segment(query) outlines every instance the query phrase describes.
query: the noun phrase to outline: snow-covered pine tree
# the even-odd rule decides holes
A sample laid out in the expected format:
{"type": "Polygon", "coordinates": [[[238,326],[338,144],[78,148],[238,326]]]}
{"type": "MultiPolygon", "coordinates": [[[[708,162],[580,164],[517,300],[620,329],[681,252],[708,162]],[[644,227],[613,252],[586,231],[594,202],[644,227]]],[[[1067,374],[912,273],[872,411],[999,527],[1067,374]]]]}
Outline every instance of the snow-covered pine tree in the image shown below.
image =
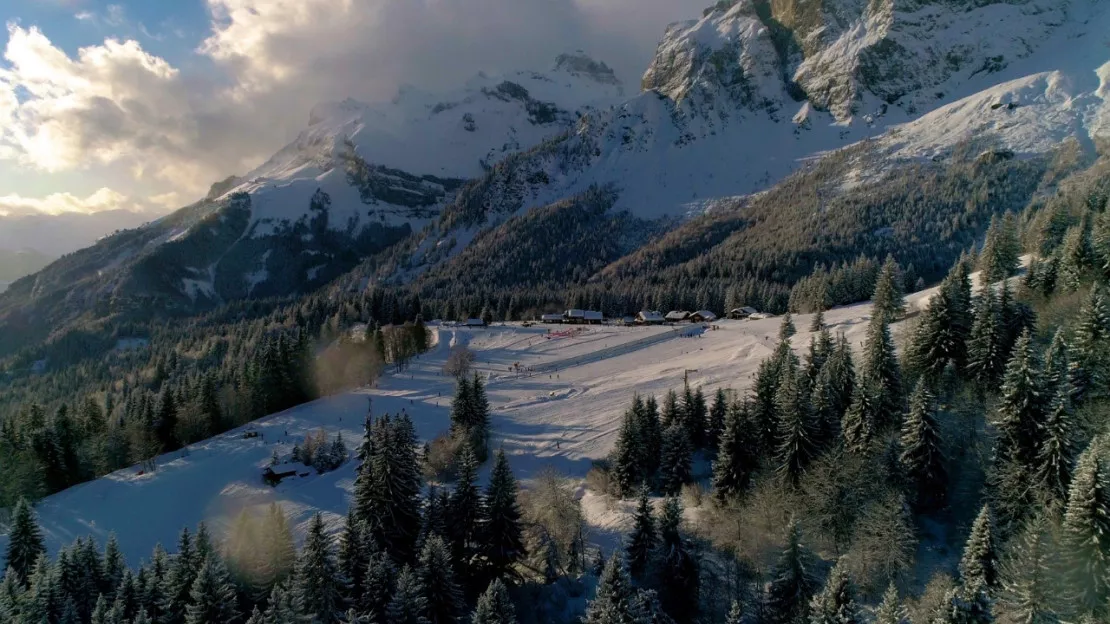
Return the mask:
{"type": "Polygon", "coordinates": [[[667,392],[664,399],[661,416],[661,428],[664,430],[668,428],[673,424],[682,420],[677,392],[672,389],[667,392]]]}
{"type": "Polygon", "coordinates": [[[164,619],[168,624],[179,624],[184,621],[187,606],[191,600],[191,592],[199,565],[191,536],[187,528],[183,528],[178,539],[177,550],[165,579],[165,603],[163,607],[164,619]]]}
{"type": "Polygon", "coordinates": [[[1066,383],[1055,386],[1055,392],[1049,402],[1045,418],[1040,430],[1039,445],[1033,477],[1036,485],[1050,504],[1063,505],[1067,499],[1076,453],[1074,416],[1071,403],[1071,385],[1066,383]]]}
{"type": "Polygon", "coordinates": [[[299,624],[304,621],[297,613],[294,606],[292,593],[288,586],[288,581],[284,581],[275,585],[270,595],[264,615],[264,624],[299,624]]]}
{"type": "Polygon", "coordinates": [[[714,399],[709,411],[709,419],[707,427],[706,445],[708,449],[717,450],[720,444],[720,439],[726,425],[727,413],[729,408],[728,401],[724,388],[718,388],[714,395],[714,399]]]}
{"type": "Polygon", "coordinates": [[[864,621],[857,603],[855,587],[850,577],[846,560],[843,556],[833,568],[823,589],[813,598],[810,608],[810,624],[859,624],[864,621]]]}
{"type": "Polygon", "coordinates": [[[809,603],[816,589],[816,582],[812,575],[810,554],[801,543],[801,533],[800,526],[796,518],[792,518],[786,531],[786,544],[777,564],[774,568],[772,578],[767,587],[766,603],[768,619],[771,624],[791,624],[804,621],[809,612],[809,603]]]}
{"type": "Polygon", "coordinates": [[[359,595],[355,597],[355,605],[361,613],[368,615],[373,622],[380,622],[386,619],[389,605],[395,593],[395,580],[397,576],[397,571],[390,561],[387,554],[380,552],[376,552],[370,556],[365,574],[364,591],[359,595]]]}
{"type": "Polygon", "coordinates": [[[1056,600],[1054,572],[1054,562],[1055,549],[1049,533],[1049,523],[1044,514],[1039,514],[1030,520],[1015,541],[1010,554],[1002,564],[1000,597],[996,609],[1005,621],[1020,622],[1031,624],[1059,624],[1059,618],[1053,607],[1056,600]]]}
{"type": "Polygon", "coordinates": [[[498,578],[510,571],[513,565],[523,557],[525,553],[522,537],[521,513],[517,498],[518,487],[503,449],[499,449],[495,456],[495,460],[486,494],[480,522],[480,539],[483,559],[488,579],[498,578]]]}
{"type": "Polygon", "coordinates": [[[999,584],[999,559],[991,509],[989,505],[984,505],[973,523],[959,566],[960,578],[963,586],[968,592],[982,590],[992,593],[999,584]]]}
{"type": "Polygon", "coordinates": [[[634,396],[633,403],[633,411],[637,416],[637,428],[641,445],[639,456],[640,473],[647,479],[655,476],[659,469],[660,456],[662,441],[662,429],[659,416],[658,406],[653,396],[641,402],[638,396],[634,396]]]}
{"type": "Polygon", "coordinates": [[[630,609],[635,622],[639,624],[675,624],[675,620],[665,611],[658,594],[655,590],[641,588],[635,592],[632,598],[630,609]]]}
{"type": "Polygon", "coordinates": [[[857,383],[850,406],[844,414],[841,424],[841,429],[844,446],[848,451],[855,453],[865,453],[869,448],[877,427],[876,422],[880,405],[880,391],[873,380],[863,379],[857,383]]]}
{"type": "Polygon", "coordinates": [[[610,455],[611,473],[621,496],[628,496],[643,482],[651,476],[642,474],[640,462],[643,445],[639,428],[639,420],[633,408],[625,412],[614,448],[610,455]]]}
{"type": "Polygon", "coordinates": [[[889,322],[893,322],[901,318],[905,312],[901,270],[892,256],[888,256],[883,264],[876,282],[874,293],[872,299],[873,314],[881,315],[889,322]]]}
{"type": "Polygon", "coordinates": [[[674,495],[665,500],[659,523],[659,570],[661,578],[666,579],[662,587],[661,598],[667,612],[680,621],[690,621],[696,616],[699,603],[700,583],[698,562],[682,534],[683,509],[680,500],[674,495]]]}
{"type": "Polygon", "coordinates": [[[1110,390],[1110,301],[1097,283],[1092,289],[1085,303],[1081,308],[1075,332],[1074,357],[1073,367],[1079,400],[1101,396],[1110,390]]]}
{"type": "Polygon", "coordinates": [[[1036,462],[1036,457],[1040,446],[1041,430],[1045,417],[1047,398],[1039,358],[1033,345],[1031,333],[1027,330],[1017,341],[1007,366],[996,410],[995,425],[999,433],[995,452],[994,477],[996,481],[996,499],[1001,517],[1007,526],[1021,517],[1028,508],[1029,484],[1036,462]]]}
{"type": "Polygon", "coordinates": [[[15,508],[11,522],[5,560],[8,566],[14,570],[18,578],[29,580],[32,572],[39,558],[46,553],[42,534],[33,510],[30,504],[26,499],[20,499],[15,508]]]}
{"type": "Polygon", "coordinates": [[[1069,227],[1057,252],[1060,259],[1059,270],[1059,282],[1062,286],[1070,291],[1078,290],[1094,265],[1094,256],[1091,245],[1090,221],[1084,218],[1083,222],[1069,227]]]}
{"type": "Polygon", "coordinates": [[[1007,356],[1003,349],[1003,336],[1005,332],[999,307],[993,288],[985,288],[975,301],[974,310],[974,318],[968,342],[966,367],[969,377],[978,384],[981,389],[994,389],[1004,370],[1007,356]]]}
{"type": "Polygon", "coordinates": [[[401,570],[397,578],[395,593],[387,608],[386,619],[390,624],[429,624],[426,618],[427,607],[424,589],[421,584],[420,577],[412,568],[407,566],[401,570]]]}
{"type": "Polygon", "coordinates": [[[420,555],[417,573],[424,591],[424,600],[426,607],[425,617],[430,624],[453,624],[461,616],[464,604],[462,593],[456,582],[449,549],[445,541],[438,535],[433,534],[428,537],[424,544],[420,555]]]}
{"type": "Polygon", "coordinates": [[[472,568],[477,551],[483,502],[477,486],[477,462],[471,450],[465,446],[460,452],[457,483],[448,501],[448,511],[451,521],[448,525],[448,537],[452,550],[452,557],[460,576],[460,582],[467,586],[474,580],[472,568]]]}
{"type": "Polygon", "coordinates": [[[367,530],[365,526],[354,514],[352,508],[348,512],[343,532],[340,537],[337,555],[337,564],[340,576],[344,582],[341,587],[345,604],[354,604],[365,590],[365,576],[372,552],[368,544],[367,530]]]}
{"type": "Polygon", "coordinates": [[[935,509],[943,505],[947,497],[947,475],[936,416],[935,400],[924,377],[919,380],[910,401],[910,410],[902,425],[900,461],[914,490],[914,500],[920,509],[935,509]]]}
{"type": "Polygon", "coordinates": [[[638,504],[634,519],[633,531],[628,538],[626,548],[626,555],[629,571],[632,577],[637,579],[642,578],[649,568],[657,543],[656,526],[653,507],[649,498],[649,492],[646,486],[641,486],[638,504]]]}
{"type": "Polygon", "coordinates": [[[339,572],[330,538],[326,533],[322,515],[317,513],[311,521],[297,561],[292,590],[294,608],[299,615],[324,624],[335,622],[341,612],[342,600],[339,572]]]}
{"type": "Polygon", "coordinates": [[[902,413],[904,400],[902,384],[902,376],[888,322],[884,316],[875,315],[869,324],[863,352],[863,365],[861,378],[870,381],[875,389],[879,391],[875,424],[877,431],[884,431],[898,426],[899,419],[902,413]]]}
{"type": "Polygon", "coordinates": [[[677,494],[685,483],[689,482],[691,477],[692,455],[693,450],[685,427],[676,422],[665,430],[663,436],[660,461],[660,472],[659,477],[661,490],[666,494],[671,495],[677,494]]]}
{"type": "Polygon", "coordinates": [[[748,404],[738,402],[729,407],[724,431],[721,437],[716,460],[713,465],[713,479],[714,495],[718,502],[723,504],[732,498],[743,494],[750,485],[752,476],[758,467],[759,458],[756,454],[757,441],[753,439],[753,435],[748,404]]]}
{"type": "Polygon", "coordinates": [[[779,428],[778,446],[776,457],[777,471],[786,483],[792,486],[797,485],[808,464],[816,454],[815,432],[811,416],[799,385],[796,371],[786,367],[783,371],[783,379],[776,397],[776,412],[779,428]]]}
{"type": "Polygon", "coordinates": [[[515,608],[504,584],[500,579],[495,579],[478,599],[471,620],[472,624],[517,624],[515,608]]]}
{"type": "Polygon", "coordinates": [[[13,568],[9,567],[0,581],[0,621],[17,622],[16,617],[25,592],[23,582],[13,568]]]}
{"type": "Polygon", "coordinates": [[[882,600],[875,611],[875,624],[908,624],[908,619],[904,608],[899,598],[897,589],[892,582],[884,593],[882,600]]]}
{"type": "Polygon", "coordinates": [[[1081,613],[1098,614],[1104,611],[1110,603],[1110,473],[1105,456],[1105,439],[1095,438],[1079,458],[1072,481],[1062,527],[1063,543],[1071,590],[1074,594],[1076,610],[1081,613]]]}
{"type": "Polygon", "coordinates": [[[185,624],[211,624],[217,622],[234,622],[239,619],[236,591],[229,574],[222,561],[216,555],[209,555],[200,567],[190,593],[190,602],[186,609],[185,624]]]}
{"type": "Polygon", "coordinates": [[[733,600],[725,620],[725,624],[743,624],[744,621],[743,616],[743,610],[739,601],[733,600]]]}
{"type": "Polygon", "coordinates": [[[618,553],[614,553],[607,562],[600,577],[594,599],[588,602],[583,624],[636,624],[632,606],[634,591],[631,581],[618,553]]]}

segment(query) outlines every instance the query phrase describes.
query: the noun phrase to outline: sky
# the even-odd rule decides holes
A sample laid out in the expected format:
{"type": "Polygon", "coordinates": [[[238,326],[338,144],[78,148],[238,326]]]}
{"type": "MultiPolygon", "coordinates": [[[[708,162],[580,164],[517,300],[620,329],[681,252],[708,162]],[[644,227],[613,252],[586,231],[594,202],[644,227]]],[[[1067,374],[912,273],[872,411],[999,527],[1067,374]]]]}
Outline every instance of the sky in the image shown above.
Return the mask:
{"type": "Polygon", "coordinates": [[[549,68],[558,53],[580,49],[611,65],[628,85],[636,85],[668,23],[698,17],[707,0],[0,0],[0,16],[7,24],[0,37],[0,218],[28,215],[62,215],[123,210],[159,215],[201,198],[213,182],[251,170],[292,139],[307,125],[308,112],[315,103],[352,97],[367,101],[390,99],[402,83],[429,89],[454,88],[479,71],[497,72],[549,68]]]}

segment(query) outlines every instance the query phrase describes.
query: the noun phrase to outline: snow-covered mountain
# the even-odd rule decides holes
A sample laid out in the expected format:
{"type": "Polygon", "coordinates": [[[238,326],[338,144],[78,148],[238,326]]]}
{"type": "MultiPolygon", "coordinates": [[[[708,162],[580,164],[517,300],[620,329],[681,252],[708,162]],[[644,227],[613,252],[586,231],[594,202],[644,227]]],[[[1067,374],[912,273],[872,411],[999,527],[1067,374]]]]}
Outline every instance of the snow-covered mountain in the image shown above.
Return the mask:
{"type": "Polygon", "coordinates": [[[391,102],[369,104],[347,101],[316,106],[302,135],[252,172],[217,183],[207,199],[145,228],[113,238],[25,281],[16,282],[0,300],[0,319],[13,302],[75,303],[81,306],[108,299],[119,310],[149,304],[195,310],[233,299],[305,292],[325,284],[371,255],[407,240],[406,269],[392,274],[402,280],[461,252],[479,231],[509,217],[582,195],[592,187],[616,189],[612,211],[626,211],[641,220],[703,212],[719,198],[762,192],[817,157],[855,144],[853,159],[865,154],[850,179],[879,175],[906,162],[943,160],[955,147],[974,139],[975,145],[1021,156],[1045,154],[1067,140],[1089,154],[1110,135],[1110,3],[1092,0],[724,0],[698,18],[668,27],[637,93],[628,95],[610,68],[580,53],[560,56],[548,71],[477,76],[456,92],[437,96],[404,87],[391,102]]]}

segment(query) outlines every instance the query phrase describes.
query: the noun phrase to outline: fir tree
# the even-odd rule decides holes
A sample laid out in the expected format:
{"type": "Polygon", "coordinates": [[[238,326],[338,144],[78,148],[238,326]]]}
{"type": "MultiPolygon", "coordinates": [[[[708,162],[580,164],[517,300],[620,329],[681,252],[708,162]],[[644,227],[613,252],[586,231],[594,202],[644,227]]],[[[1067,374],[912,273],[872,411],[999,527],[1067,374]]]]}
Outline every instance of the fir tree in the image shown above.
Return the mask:
{"type": "Polygon", "coordinates": [[[472,624],[517,624],[515,609],[505,586],[500,579],[495,579],[483,594],[479,597],[471,620],[472,624]]]}
{"type": "Polygon", "coordinates": [[[795,375],[787,369],[776,399],[777,414],[780,430],[776,459],[778,473],[788,484],[796,485],[809,463],[816,454],[813,424],[795,375]]]}
{"type": "Polygon", "coordinates": [[[989,284],[1005,279],[1014,274],[1019,266],[1020,245],[1018,241],[1016,224],[1011,213],[1007,213],[1004,218],[1000,218],[996,215],[992,217],[983,248],[980,253],[979,268],[985,283],[989,284]]]}
{"type": "Polygon", "coordinates": [[[812,317],[810,326],[809,327],[809,332],[816,334],[825,329],[824,306],[823,302],[818,304],[818,306],[812,317]]]}
{"type": "Polygon", "coordinates": [[[488,576],[491,580],[507,573],[515,563],[521,559],[525,553],[522,539],[521,514],[517,499],[517,483],[512,473],[503,450],[498,450],[486,495],[480,525],[482,549],[488,576]]]}
{"type": "MultiPolygon", "coordinates": [[[[998,404],[995,424],[999,433],[996,451],[996,472],[1003,473],[1010,472],[1018,487],[1024,488],[1027,483],[1029,469],[1034,466],[1039,448],[1040,430],[1045,418],[1046,397],[1040,362],[1034,349],[1030,333],[1026,331],[1015,345],[1005,374],[998,404]]],[[[1022,495],[1012,491],[1004,491],[999,494],[1008,504],[1006,508],[1024,506],[1022,495]]]]}
{"type": "Polygon", "coordinates": [[[844,445],[846,449],[854,453],[863,453],[867,451],[876,432],[881,393],[875,382],[866,379],[857,384],[851,404],[843,417],[841,427],[844,445]]]}
{"type": "Polygon", "coordinates": [[[808,606],[816,586],[811,570],[811,556],[801,543],[800,527],[796,519],[791,520],[786,532],[786,545],[773,572],[772,578],[767,590],[766,602],[770,623],[775,624],[790,624],[803,621],[808,614],[808,606]]]}
{"type": "Polygon", "coordinates": [[[863,622],[855,597],[855,589],[848,572],[845,559],[841,558],[833,568],[822,591],[813,598],[810,608],[810,624],[858,624],[863,622]]]}
{"type": "Polygon", "coordinates": [[[1067,568],[1070,572],[1070,587],[1075,594],[1075,604],[1081,613],[1098,614],[1106,609],[1110,596],[1110,478],[1104,456],[1103,439],[1097,438],[1090,443],[1078,461],[1070,489],[1062,529],[1067,568]]]}
{"type": "Polygon", "coordinates": [[[994,622],[991,603],[985,592],[981,590],[972,592],[968,592],[959,588],[952,588],[946,595],[940,612],[933,619],[930,624],[990,624],[994,622]]]}
{"type": "Polygon", "coordinates": [[[633,401],[633,411],[637,416],[637,428],[640,446],[640,457],[639,461],[640,473],[647,479],[658,473],[659,467],[663,433],[661,427],[657,404],[653,396],[642,403],[636,395],[633,401]]]}
{"type": "Polygon", "coordinates": [[[630,574],[637,579],[642,578],[647,570],[656,546],[656,533],[655,520],[647,486],[641,486],[640,495],[634,521],[633,533],[629,536],[626,548],[626,555],[630,574]]]}
{"type": "Polygon", "coordinates": [[[743,624],[744,621],[743,616],[743,611],[740,602],[734,599],[726,617],[725,624],[743,624]]]}
{"type": "Polygon", "coordinates": [[[40,558],[46,553],[42,534],[30,504],[24,499],[20,499],[13,514],[9,534],[5,560],[8,566],[14,571],[18,578],[29,580],[34,567],[40,558]]]}
{"type": "Polygon", "coordinates": [[[1074,440],[1074,417],[1071,407],[1071,385],[1066,383],[1057,387],[1054,395],[1049,403],[1046,416],[1039,432],[1039,448],[1037,452],[1034,477],[1035,484],[1052,504],[1062,504],[1066,501],[1071,480],[1073,463],[1076,455],[1076,448],[1074,440]]]}
{"type": "Polygon", "coordinates": [[[1078,387],[1077,394],[1080,399],[1100,396],[1105,393],[1110,383],[1110,303],[1100,288],[1096,285],[1092,289],[1087,301],[1081,309],[1075,333],[1075,345],[1073,369],[1078,387]]]}
{"type": "Polygon", "coordinates": [[[752,476],[758,467],[758,458],[755,454],[755,442],[752,437],[748,406],[738,403],[729,408],[725,429],[721,437],[716,461],[713,466],[713,479],[714,495],[719,503],[724,503],[731,498],[743,494],[750,485],[752,476]]]}
{"type": "Polygon", "coordinates": [[[888,256],[878,276],[872,300],[872,309],[876,315],[881,315],[889,323],[900,319],[905,314],[904,301],[904,295],[901,285],[901,271],[897,264],[892,256],[888,256]]]}
{"type": "Polygon", "coordinates": [[[974,522],[959,565],[960,576],[964,587],[969,591],[984,590],[990,592],[996,588],[999,580],[998,573],[999,560],[990,507],[985,504],[974,522]]]}
{"type": "Polygon", "coordinates": [[[462,613],[463,601],[462,594],[455,581],[449,548],[439,535],[431,535],[425,542],[419,560],[420,566],[417,571],[424,594],[424,602],[426,606],[425,617],[429,624],[453,624],[462,613]]]}
{"type": "Polygon", "coordinates": [[[906,476],[913,485],[917,504],[921,509],[934,509],[943,505],[946,499],[947,477],[941,445],[940,434],[935,414],[935,401],[923,377],[918,383],[910,402],[910,410],[902,425],[901,444],[902,450],[900,461],[906,472],[906,476]]]}
{"type": "Polygon", "coordinates": [[[664,431],[660,463],[660,485],[663,492],[669,495],[677,494],[683,485],[691,480],[692,458],[692,446],[688,438],[687,429],[677,422],[664,431]]]}
{"type": "Polygon", "coordinates": [[[617,489],[621,496],[627,496],[650,475],[642,474],[640,462],[642,445],[638,419],[634,409],[630,409],[624,415],[615,446],[610,456],[611,472],[616,482],[617,489]]]}
{"type": "Polygon", "coordinates": [[[985,288],[980,296],[976,299],[973,323],[968,343],[967,373],[983,389],[994,388],[1001,377],[1006,361],[1006,354],[1003,350],[1003,335],[1005,330],[993,288],[985,288]]]}
{"type": "Polygon", "coordinates": [[[673,424],[682,420],[677,394],[674,390],[670,390],[665,396],[662,409],[661,420],[661,426],[664,430],[668,428],[673,424]]]}
{"type": "Polygon", "coordinates": [[[875,624],[908,624],[908,620],[906,616],[905,610],[899,599],[897,590],[892,582],[888,587],[884,594],[881,602],[875,612],[875,624]]]}
{"type": "Polygon", "coordinates": [[[394,595],[396,572],[385,553],[376,553],[370,557],[365,576],[365,588],[362,594],[356,597],[356,603],[360,611],[371,616],[372,621],[379,622],[384,620],[394,595]]]}
{"type": "Polygon", "coordinates": [[[583,620],[584,624],[636,624],[632,608],[634,593],[630,579],[618,554],[614,553],[605,565],[593,600],[588,603],[583,620]]]}
{"type": "Polygon", "coordinates": [[[665,611],[656,591],[648,589],[639,589],[632,597],[630,608],[634,621],[638,624],[675,624],[675,620],[665,611]]]}
{"type": "Polygon", "coordinates": [[[107,593],[114,593],[119,585],[127,566],[125,562],[116,537],[114,533],[111,533],[104,549],[104,577],[105,583],[104,588],[107,593]]]}
{"type": "Polygon", "coordinates": [[[15,622],[22,601],[25,590],[23,586],[23,582],[13,568],[9,567],[0,582],[0,621],[15,622]]]}
{"type": "Polygon", "coordinates": [[[715,450],[719,447],[721,436],[726,426],[727,415],[729,407],[724,388],[718,388],[714,396],[714,400],[709,412],[709,420],[707,430],[707,438],[706,443],[708,448],[715,450]]]}
{"type": "Polygon", "coordinates": [[[232,623],[238,621],[237,600],[235,589],[227,569],[217,556],[211,555],[205,559],[198,572],[190,593],[191,600],[186,610],[185,624],[211,624],[217,622],[232,623]]]}
{"type": "Polygon", "coordinates": [[[163,607],[164,619],[168,624],[178,624],[184,621],[187,606],[191,599],[190,595],[199,565],[193,546],[193,541],[188,529],[184,528],[181,532],[178,541],[177,552],[165,581],[165,603],[163,607]]]}
{"type": "Polygon", "coordinates": [[[880,432],[896,426],[903,407],[902,376],[888,322],[881,316],[874,316],[870,322],[864,346],[862,378],[872,383],[874,388],[879,391],[875,425],[880,432]]]}
{"type": "Polygon", "coordinates": [[[659,556],[660,574],[666,581],[662,588],[662,601],[667,612],[680,621],[691,621],[696,614],[698,607],[700,584],[698,564],[681,533],[681,527],[683,510],[679,498],[671,496],[665,500],[659,524],[660,541],[659,556]]]}
{"type": "Polygon", "coordinates": [[[1001,571],[1001,596],[999,602],[999,611],[1007,616],[1008,621],[1036,624],[1057,624],[1059,619],[1052,606],[1054,601],[1053,580],[1053,550],[1048,531],[1047,522],[1043,515],[1032,519],[1020,535],[1012,554],[1003,565],[1001,571]]]}
{"type": "Polygon", "coordinates": [[[393,597],[387,608],[387,621],[391,624],[429,624],[425,616],[427,609],[425,597],[425,591],[421,583],[419,575],[407,565],[397,577],[396,589],[393,597]]]}
{"type": "Polygon", "coordinates": [[[349,510],[344,529],[340,541],[337,557],[337,563],[338,569],[344,582],[343,592],[348,603],[352,603],[365,592],[365,576],[372,552],[368,545],[367,529],[363,523],[349,510]]]}
{"type": "Polygon", "coordinates": [[[450,496],[448,503],[448,514],[452,521],[448,525],[448,537],[451,543],[453,558],[464,584],[470,582],[470,567],[476,552],[483,504],[477,485],[477,462],[469,448],[464,447],[460,453],[458,477],[456,485],[450,496]]]}
{"type": "Polygon", "coordinates": [[[321,514],[317,513],[311,521],[304,543],[297,561],[292,592],[294,607],[299,614],[318,622],[325,624],[336,621],[341,609],[341,598],[337,565],[330,540],[326,533],[321,514]]]}
{"type": "Polygon", "coordinates": [[[304,621],[295,609],[291,593],[284,582],[275,585],[270,595],[266,610],[263,615],[265,624],[299,624],[304,621]]]}

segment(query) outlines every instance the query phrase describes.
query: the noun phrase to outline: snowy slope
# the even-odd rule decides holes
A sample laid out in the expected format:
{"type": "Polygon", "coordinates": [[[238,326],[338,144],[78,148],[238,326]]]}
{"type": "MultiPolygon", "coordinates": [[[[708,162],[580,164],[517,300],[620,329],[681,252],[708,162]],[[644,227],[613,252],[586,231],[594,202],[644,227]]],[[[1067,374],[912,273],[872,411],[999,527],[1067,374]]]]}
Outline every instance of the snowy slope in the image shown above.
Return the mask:
{"type": "MultiPolygon", "coordinates": [[[[484,374],[493,415],[493,443],[504,447],[517,477],[527,480],[549,465],[576,479],[584,477],[594,460],[605,456],[613,445],[620,419],[634,393],[659,395],[681,387],[684,369],[696,369],[689,382],[710,393],[721,387],[746,391],[760,362],[773,351],[781,318],[752,321],[720,321],[719,330],[705,331],[699,326],[633,328],[592,326],[572,331],[513,325],[476,329],[439,327],[436,349],[418,359],[407,373],[387,375],[376,388],[360,390],[306,404],[160,458],[156,472],[139,475],[136,469],[126,469],[46,498],[37,508],[51,551],[82,535],[93,534],[101,543],[114,531],[130,563],[147,556],[155,543],[172,544],[181,527],[206,520],[219,535],[242,509],[279,501],[301,531],[318,510],[336,527],[345,514],[353,485],[354,461],[331,473],[288,480],[273,489],[259,479],[273,452],[285,457],[306,434],[323,428],[331,437],[340,431],[352,451],[361,439],[362,421],[371,398],[375,414],[405,410],[413,417],[419,437],[428,439],[448,429],[453,382],[440,372],[451,346],[466,343],[477,355],[476,370],[484,374]],[[260,438],[243,438],[245,430],[259,431],[260,438]],[[515,373],[517,364],[531,373],[515,373]]],[[[870,316],[869,303],[830,310],[825,317],[833,333],[843,332],[855,347],[862,342],[870,316]]],[[[616,539],[605,532],[624,521],[602,506],[593,518],[595,539],[616,539]]],[[[800,333],[792,341],[799,353],[808,344],[809,315],[794,318],[800,333]]],[[[907,297],[910,311],[921,308],[933,291],[924,291],[907,297]]],[[[903,328],[896,324],[894,332],[897,341],[903,328]]],[[[6,538],[0,535],[0,553],[6,538]]]]}

